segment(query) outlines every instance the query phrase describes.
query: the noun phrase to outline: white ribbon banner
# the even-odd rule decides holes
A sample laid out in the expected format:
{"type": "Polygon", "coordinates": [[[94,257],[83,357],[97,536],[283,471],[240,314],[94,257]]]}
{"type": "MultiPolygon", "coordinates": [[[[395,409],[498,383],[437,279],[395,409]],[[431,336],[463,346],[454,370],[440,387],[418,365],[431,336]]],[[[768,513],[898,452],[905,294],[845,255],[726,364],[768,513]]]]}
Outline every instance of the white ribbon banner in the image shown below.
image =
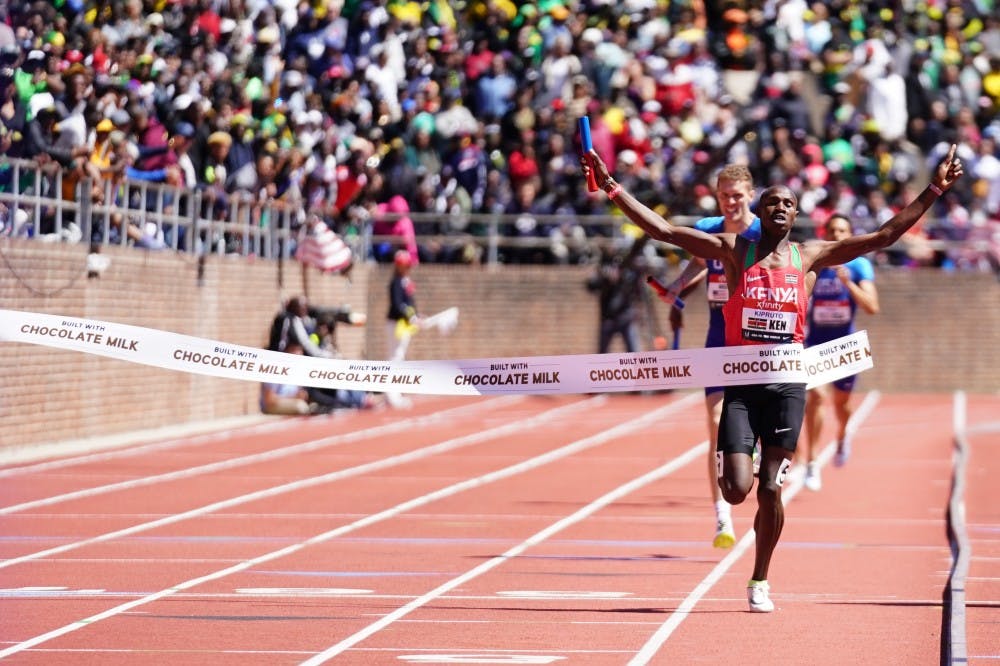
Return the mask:
{"type": "Polygon", "coordinates": [[[0,341],[20,342],[99,355],[161,368],[239,380],[370,391],[444,395],[565,394],[675,389],[782,382],[805,383],[811,388],[872,368],[873,360],[866,330],[806,349],[799,345],[762,345],[623,353],[397,362],[361,360],[321,359],[271,351],[130,325],[79,318],[0,309],[0,341]]]}

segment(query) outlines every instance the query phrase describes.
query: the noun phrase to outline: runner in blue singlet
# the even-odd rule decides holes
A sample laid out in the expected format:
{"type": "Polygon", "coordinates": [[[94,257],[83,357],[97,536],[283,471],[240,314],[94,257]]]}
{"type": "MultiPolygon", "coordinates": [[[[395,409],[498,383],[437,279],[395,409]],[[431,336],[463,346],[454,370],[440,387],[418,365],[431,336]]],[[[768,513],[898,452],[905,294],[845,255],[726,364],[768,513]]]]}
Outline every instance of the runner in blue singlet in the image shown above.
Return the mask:
{"type": "MultiPolygon", "coordinates": [[[[860,306],[868,314],[877,314],[879,310],[878,296],[874,281],[874,270],[870,261],[864,257],[858,257],[840,266],[823,268],[817,275],[810,303],[806,346],[813,346],[855,332],[855,313],[860,306]]],[[[855,376],[850,376],[826,385],[810,390],[807,394],[805,426],[807,434],[805,486],[818,492],[822,485],[820,470],[816,457],[823,429],[825,405],[832,404],[838,422],[837,435],[837,451],[833,462],[838,466],[843,466],[850,454],[850,435],[847,430],[853,410],[850,404],[850,397],[855,384],[855,376]]],[[[825,224],[825,238],[834,241],[850,238],[852,234],[851,223],[846,217],[835,213],[825,224]]]]}
{"type": "MultiPolygon", "coordinates": [[[[760,240],[760,220],[749,210],[753,197],[753,182],[751,172],[744,165],[728,165],[721,170],[717,178],[716,197],[721,216],[702,218],[695,223],[695,228],[710,234],[737,233],[752,241],[760,240]]],[[[705,347],[725,347],[725,337],[722,307],[729,297],[727,281],[722,262],[714,259],[706,260],[694,257],[668,289],[685,297],[704,279],[709,307],[709,323],[705,347]]],[[[707,459],[707,473],[716,515],[716,528],[713,545],[719,548],[730,548],[735,542],[735,534],[732,523],[730,506],[723,498],[717,479],[715,452],[723,395],[723,387],[706,387],[705,394],[710,444],[707,459]]],[[[670,318],[671,326],[676,331],[683,326],[681,311],[671,307],[670,318]]]]}

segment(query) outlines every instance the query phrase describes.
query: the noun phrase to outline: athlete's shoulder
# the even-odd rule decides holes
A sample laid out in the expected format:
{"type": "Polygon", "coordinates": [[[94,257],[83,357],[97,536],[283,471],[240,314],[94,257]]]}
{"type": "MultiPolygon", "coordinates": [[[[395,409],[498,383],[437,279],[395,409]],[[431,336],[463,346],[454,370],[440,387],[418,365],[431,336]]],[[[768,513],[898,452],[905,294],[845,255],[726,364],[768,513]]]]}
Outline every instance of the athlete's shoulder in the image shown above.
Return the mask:
{"type": "Polygon", "coordinates": [[[700,219],[695,222],[694,227],[695,228],[706,233],[722,233],[724,229],[724,217],[720,216],[713,216],[711,217],[705,217],[700,219]]]}
{"type": "Polygon", "coordinates": [[[751,224],[741,235],[751,241],[759,241],[761,238],[761,225],[759,217],[755,216],[753,221],[751,224]]]}
{"type": "Polygon", "coordinates": [[[868,280],[873,281],[875,276],[874,268],[871,262],[867,257],[859,256],[846,263],[845,266],[850,270],[852,277],[855,281],[868,280]]]}

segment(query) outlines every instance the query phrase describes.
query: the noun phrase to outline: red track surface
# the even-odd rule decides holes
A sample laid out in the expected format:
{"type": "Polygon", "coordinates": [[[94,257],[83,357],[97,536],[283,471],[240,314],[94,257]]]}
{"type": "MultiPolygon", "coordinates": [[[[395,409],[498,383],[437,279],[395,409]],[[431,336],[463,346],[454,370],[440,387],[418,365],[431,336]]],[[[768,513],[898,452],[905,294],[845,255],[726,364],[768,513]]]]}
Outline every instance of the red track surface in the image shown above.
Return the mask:
{"type": "MultiPolygon", "coordinates": [[[[825,468],[822,492],[802,490],[797,476],[785,489],[786,525],[769,576],[777,612],[751,615],[746,608],[745,585],[752,566],[752,500],[734,509],[740,540],[730,553],[711,549],[712,515],[704,477],[704,412],[700,392],[650,396],[573,396],[560,398],[418,399],[412,411],[379,411],[280,422],[208,436],[141,445],[85,456],[0,468],[0,652],[13,664],[293,664],[326,661],[353,664],[627,664],[940,664],[944,597],[952,562],[945,519],[952,484],[954,396],[863,395],[853,457],[844,469],[825,468]]],[[[1000,396],[968,396],[964,419],[969,449],[965,520],[973,552],[965,588],[965,630],[969,663],[995,663],[1000,656],[1000,510],[994,483],[1000,471],[1000,396]]]]}

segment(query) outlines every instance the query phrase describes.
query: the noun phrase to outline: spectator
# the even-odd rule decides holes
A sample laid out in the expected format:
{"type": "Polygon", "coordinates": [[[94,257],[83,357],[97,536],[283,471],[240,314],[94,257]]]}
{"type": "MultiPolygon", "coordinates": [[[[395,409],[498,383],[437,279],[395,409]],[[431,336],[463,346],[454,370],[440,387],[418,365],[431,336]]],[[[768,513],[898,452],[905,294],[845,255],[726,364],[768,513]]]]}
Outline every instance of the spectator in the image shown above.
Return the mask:
{"type": "MultiPolygon", "coordinates": [[[[395,252],[393,274],[389,284],[389,307],[386,317],[387,358],[392,361],[404,361],[411,336],[419,329],[420,321],[415,298],[416,286],[410,274],[415,261],[407,250],[402,249],[395,252]]],[[[388,405],[399,408],[410,407],[410,401],[397,392],[390,392],[385,395],[388,405]]]]}
{"type": "MultiPolygon", "coordinates": [[[[166,2],[131,0],[88,11],[74,2],[9,4],[6,20],[14,37],[0,54],[0,144],[6,157],[41,154],[28,137],[31,97],[48,92],[56,101],[60,131],[48,137],[62,149],[76,145],[82,118],[89,148],[96,124],[108,117],[141,150],[133,167],[154,173],[171,164],[176,151],[166,150],[164,131],[187,122],[196,134],[185,138],[187,158],[204,187],[206,169],[217,165],[207,138],[220,131],[231,135],[220,189],[227,197],[208,197],[208,217],[233,213],[228,202],[275,189],[272,199],[296,206],[296,226],[313,212],[341,234],[357,223],[357,207],[403,195],[412,211],[497,212],[511,203],[510,182],[524,165],[507,147],[531,130],[542,180],[534,185],[540,208],[586,215],[604,208],[578,184],[544,176],[553,136],[575,153],[575,117],[590,115],[595,149],[610,166],[619,152],[632,149],[649,175],[649,204],[670,204],[673,214],[699,214],[694,187],[714,163],[747,162],[764,188],[779,178],[804,178],[789,157],[807,143],[823,146],[823,164],[840,163],[839,177],[861,200],[878,188],[897,209],[906,197],[893,169],[873,168],[852,156],[870,152],[877,138],[902,147],[889,155],[906,155],[908,141],[927,154],[938,141],[962,141],[973,151],[997,115],[1000,85],[997,18],[980,3],[963,3],[961,13],[938,7],[855,3],[849,8],[799,0],[765,3],[579,3],[431,5],[366,3],[166,2]],[[264,154],[275,177],[253,177],[264,154]]],[[[972,198],[970,181],[955,192],[967,209],[972,198]]],[[[536,253],[527,260],[550,261],[550,253],[536,253]]],[[[434,252],[435,260],[450,260],[450,252],[434,252]]],[[[56,158],[49,168],[72,166],[56,158]]]]}
{"type": "Polygon", "coordinates": [[[489,68],[476,80],[477,102],[477,109],[483,119],[487,121],[496,121],[503,117],[512,107],[515,94],[518,88],[517,80],[509,73],[505,56],[501,54],[493,54],[490,61],[489,68]]]}
{"type": "Polygon", "coordinates": [[[534,140],[534,132],[526,129],[522,134],[521,140],[511,151],[509,159],[509,172],[512,189],[518,190],[522,184],[530,183],[538,190],[542,184],[540,167],[536,155],[534,140]]]}
{"type": "MultiPolygon", "coordinates": [[[[227,132],[219,130],[212,133],[207,140],[208,152],[203,169],[199,178],[199,188],[203,190],[206,217],[217,220],[226,220],[230,211],[230,198],[227,186],[229,173],[225,163],[232,144],[232,136],[227,132]]],[[[226,252],[234,251],[237,236],[228,230],[221,237],[217,236],[209,241],[213,247],[222,244],[226,252]]]]}
{"type": "Polygon", "coordinates": [[[400,195],[395,195],[387,202],[378,204],[376,208],[378,216],[372,227],[372,233],[378,236],[392,236],[398,240],[386,243],[377,243],[375,247],[376,259],[386,260],[389,256],[394,256],[397,249],[405,249],[414,265],[419,263],[419,255],[413,221],[409,215],[409,205],[404,197],[400,195]]]}
{"type": "Polygon", "coordinates": [[[58,139],[58,123],[62,117],[52,93],[42,92],[33,95],[30,100],[28,110],[29,119],[26,126],[26,157],[32,157],[43,162],[54,161],[64,168],[72,168],[75,158],[86,156],[89,151],[85,145],[60,146],[58,139]]]}
{"type": "MultiPolygon", "coordinates": [[[[27,107],[15,93],[15,72],[10,66],[2,66],[0,70],[0,152],[10,157],[23,157],[25,152],[25,129],[27,122],[27,107]]],[[[8,57],[0,53],[0,60],[8,57]]],[[[9,53],[7,48],[4,53],[9,53]]]]}
{"type": "Polygon", "coordinates": [[[283,308],[275,317],[272,322],[267,348],[272,351],[285,351],[289,345],[294,345],[300,348],[305,355],[320,358],[334,358],[333,353],[323,348],[316,343],[311,336],[315,329],[318,310],[310,308],[308,300],[305,296],[297,296],[289,299],[283,308]]]}
{"type": "Polygon", "coordinates": [[[648,236],[642,235],[631,242],[626,251],[614,253],[606,253],[594,273],[587,281],[586,285],[588,290],[598,295],[600,324],[597,349],[599,353],[607,353],[615,336],[620,336],[626,352],[641,351],[638,328],[645,271],[643,251],[649,240],[648,236]]]}
{"type": "MultiPolygon", "coordinates": [[[[368,320],[364,313],[354,312],[348,305],[334,308],[315,309],[315,328],[310,337],[312,342],[335,358],[340,358],[341,354],[337,347],[336,332],[337,325],[341,323],[353,326],[364,326],[368,320]]],[[[372,394],[364,391],[340,388],[307,387],[310,402],[314,405],[313,411],[323,413],[341,409],[368,409],[376,406],[380,403],[372,394]]]]}
{"type": "MultiPolygon", "coordinates": [[[[308,392],[306,388],[297,385],[272,382],[261,383],[260,400],[260,409],[264,414],[275,415],[304,415],[312,413],[314,408],[310,405],[308,392]]],[[[304,352],[302,347],[293,341],[285,347],[285,353],[300,355],[304,352]]]]}
{"type": "Polygon", "coordinates": [[[192,143],[196,135],[196,130],[189,122],[179,121],[168,138],[169,152],[168,162],[176,164],[181,175],[180,184],[189,189],[193,189],[197,186],[198,180],[197,171],[190,154],[192,143]]]}
{"type": "Polygon", "coordinates": [[[454,140],[455,148],[451,157],[446,164],[442,174],[445,178],[454,177],[458,185],[463,188],[471,200],[473,209],[479,210],[482,206],[487,180],[488,163],[480,145],[472,133],[461,131],[454,140]]]}

